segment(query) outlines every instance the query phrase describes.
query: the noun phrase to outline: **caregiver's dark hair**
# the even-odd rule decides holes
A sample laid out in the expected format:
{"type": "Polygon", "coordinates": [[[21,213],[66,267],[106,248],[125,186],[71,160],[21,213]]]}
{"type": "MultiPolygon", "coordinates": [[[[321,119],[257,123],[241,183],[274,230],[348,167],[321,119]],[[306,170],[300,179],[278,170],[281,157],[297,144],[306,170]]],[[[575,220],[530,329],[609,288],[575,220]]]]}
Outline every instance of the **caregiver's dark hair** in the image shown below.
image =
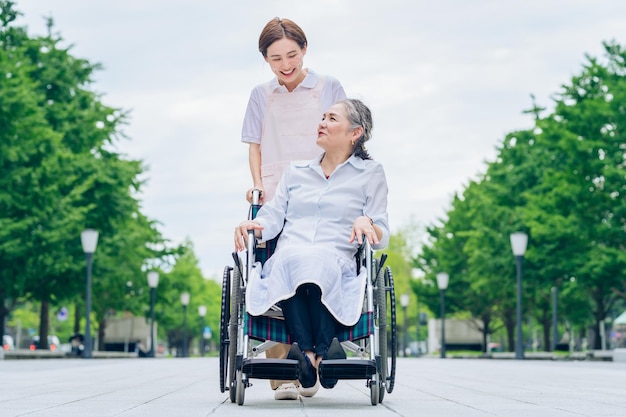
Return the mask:
{"type": "Polygon", "coordinates": [[[292,40],[298,44],[300,48],[305,48],[307,45],[307,39],[303,30],[294,22],[288,19],[281,19],[277,17],[267,23],[260,35],[259,40],[259,50],[266,59],[267,55],[267,49],[275,42],[281,39],[286,38],[292,40]]]}

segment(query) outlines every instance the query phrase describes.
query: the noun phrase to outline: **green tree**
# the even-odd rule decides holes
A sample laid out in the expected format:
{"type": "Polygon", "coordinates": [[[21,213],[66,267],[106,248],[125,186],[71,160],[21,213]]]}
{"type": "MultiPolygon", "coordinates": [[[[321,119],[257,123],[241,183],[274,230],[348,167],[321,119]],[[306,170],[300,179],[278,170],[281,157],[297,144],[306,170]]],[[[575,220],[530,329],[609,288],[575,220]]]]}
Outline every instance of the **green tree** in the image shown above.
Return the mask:
{"type": "Polygon", "coordinates": [[[38,276],[43,283],[39,298],[47,302],[50,296],[48,289],[62,273],[70,258],[69,253],[59,253],[57,245],[63,246],[63,234],[72,230],[72,224],[86,211],[76,205],[78,197],[75,193],[61,193],[59,189],[64,186],[73,160],[72,155],[63,147],[62,136],[50,127],[40,103],[44,100],[37,81],[30,76],[37,64],[24,58],[29,46],[25,29],[9,26],[18,14],[12,8],[12,2],[0,2],[0,64],[4,75],[0,83],[0,162],[3,174],[0,178],[0,262],[2,266],[0,274],[0,294],[2,301],[0,322],[4,323],[7,301],[14,307],[17,298],[31,288],[29,277],[38,276]]]}
{"type": "MultiPolygon", "coordinates": [[[[530,312],[543,327],[545,348],[550,347],[550,291],[552,287],[561,287],[561,308],[569,322],[586,323],[591,312],[596,335],[600,322],[609,314],[625,284],[626,254],[624,247],[626,228],[626,180],[623,102],[626,98],[625,77],[626,54],[621,46],[607,42],[605,63],[590,57],[581,74],[572,78],[555,100],[555,112],[541,118],[542,109],[535,102],[528,112],[536,117],[533,129],[509,133],[499,148],[496,160],[488,164],[485,175],[476,182],[471,182],[462,194],[454,199],[446,220],[428,230],[429,239],[415,262],[431,279],[437,271],[445,270],[451,277],[449,293],[451,309],[465,310],[485,321],[495,314],[507,329],[509,346],[513,347],[513,265],[508,238],[510,233],[520,229],[530,234],[530,244],[525,257],[523,297],[524,310],[530,312]]],[[[433,293],[434,289],[423,286],[417,290],[433,293]]],[[[595,347],[601,342],[596,338],[595,347]]]]}
{"type": "MultiPolygon", "coordinates": [[[[494,255],[503,244],[503,237],[494,226],[493,222],[481,223],[489,213],[493,214],[499,209],[485,191],[486,182],[471,182],[462,196],[454,196],[452,207],[447,214],[449,218],[440,225],[428,228],[429,242],[415,261],[417,266],[424,271],[429,280],[416,287],[416,291],[420,292],[437,316],[439,316],[439,300],[435,278],[438,272],[447,272],[450,278],[446,296],[446,312],[464,317],[469,313],[470,321],[483,336],[482,349],[486,351],[488,338],[498,327],[498,318],[510,328],[510,342],[513,334],[513,312],[508,295],[513,287],[507,280],[507,275],[502,267],[503,257],[494,255]]],[[[493,216],[487,218],[501,221],[503,217],[493,216]]]]}
{"type": "Polygon", "coordinates": [[[48,21],[48,35],[41,37],[30,37],[24,28],[13,27],[12,23],[17,15],[12,2],[0,1],[2,53],[0,60],[11,76],[1,82],[10,95],[2,94],[2,121],[8,128],[1,130],[3,175],[1,180],[8,185],[2,188],[0,223],[2,227],[0,257],[3,267],[0,296],[13,299],[21,295],[41,302],[40,337],[45,342],[47,336],[50,305],[70,300],[78,301],[84,294],[84,277],[85,263],[79,239],[80,233],[86,226],[100,231],[100,242],[94,261],[94,292],[112,297],[96,297],[94,311],[100,322],[108,309],[119,307],[114,293],[120,282],[141,280],[142,271],[152,264],[165,264],[172,251],[167,249],[154,221],[147,219],[140,211],[141,176],[143,169],[141,161],[129,160],[115,150],[115,144],[123,135],[121,128],[126,121],[126,115],[123,111],[104,105],[99,94],[92,90],[92,75],[100,66],[73,56],[59,35],[53,34],[52,20],[48,21]]]}
{"type": "MultiPolygon", "coordinates": [[[[557,99],[554,113],[536,123],[541,133],[537,135],[537,143],[552,159],[551,164],[545,166],[541,181],[529,196],[529,205],[525,215],[526,222],[533,228],[533,235],[550,249],[550,260],[554,266],[554,275],[561,279],[574,277],[583,291],[588,295],[594,320],[595,335],[599,334],[599,323],[606,318],[617,299],[617,290],[625,285],[626,263],[625,243],[626,237],[626,170],[625,162],[626,126],[623,103],[626,98],[626,52],[617,43],[605,43],[605,62],[589,57],[580,75],[573,77],[570,84],[564,86],[557,99]]],[[[600,348],[600,339],[595,337],[594,348],[600,348]]]]}

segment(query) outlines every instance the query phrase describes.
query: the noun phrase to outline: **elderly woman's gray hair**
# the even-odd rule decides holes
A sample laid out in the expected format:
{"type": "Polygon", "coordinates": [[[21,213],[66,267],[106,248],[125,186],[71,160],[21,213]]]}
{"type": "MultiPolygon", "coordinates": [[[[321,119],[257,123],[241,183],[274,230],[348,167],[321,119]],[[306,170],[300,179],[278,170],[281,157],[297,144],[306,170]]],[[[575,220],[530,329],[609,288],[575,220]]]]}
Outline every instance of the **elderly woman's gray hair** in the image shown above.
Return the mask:
{"type": "Polygon", "coordinates": [[[364,143],[371,139],[371,134],[373,127],[372,115],[370,109],[361,101],[357,99],[343,99],[339,103],[343,104],[346,110],[346,116],[350,124],[352,129],[362,127],[362,133],[358,140],[354,142],[353,153],[354,155],[363,159],[372,159],[368,153],[364,143]]]}

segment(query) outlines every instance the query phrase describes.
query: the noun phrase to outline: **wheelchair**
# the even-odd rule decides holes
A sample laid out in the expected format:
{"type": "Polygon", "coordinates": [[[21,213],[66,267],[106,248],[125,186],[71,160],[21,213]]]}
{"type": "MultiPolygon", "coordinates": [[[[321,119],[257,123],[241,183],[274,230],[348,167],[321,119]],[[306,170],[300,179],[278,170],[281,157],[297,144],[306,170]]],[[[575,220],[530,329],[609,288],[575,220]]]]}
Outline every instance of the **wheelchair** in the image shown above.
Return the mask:
{"type": "MultiPolygon", "coordinates": [[[[222,393],[228,391],[231,402],[244,405],[245,390],[251,386],[250,379],[298,380],[298,361],[289,359],[270,359],[260,355],[270,347],[279,343],[292,344],[291,340],[285,325],[280,308],[275,305],[262,316],[252,316],[247,313],[245,303],[245,292],[252,267],[257,260],[263,263],[272,251],[258,246],[251,230],[248,236],[248,245],[244,256],[233,252],[234,266],[226,266],[223,273],[220,327],[220,389],[222,393]]],[[[377,258],[365,238],[355,257],[358,272],[362,267],[367,270],[364,301],[361,317],[354,326],[345,328],[336,335],[347,354],[347,359],[324,360],[319,364],[318,377],[355,380],[364,379],[370,391],[370,399],[373,406],[382,403],[385,393],[392,393],[395,384],[397,349],[396,309],[393,276],[390,267],[385,267],[386,253],[377,258]]],[[[254,191],[248,218],[253,219],[260,208],[258,191],[254,191]]]]}

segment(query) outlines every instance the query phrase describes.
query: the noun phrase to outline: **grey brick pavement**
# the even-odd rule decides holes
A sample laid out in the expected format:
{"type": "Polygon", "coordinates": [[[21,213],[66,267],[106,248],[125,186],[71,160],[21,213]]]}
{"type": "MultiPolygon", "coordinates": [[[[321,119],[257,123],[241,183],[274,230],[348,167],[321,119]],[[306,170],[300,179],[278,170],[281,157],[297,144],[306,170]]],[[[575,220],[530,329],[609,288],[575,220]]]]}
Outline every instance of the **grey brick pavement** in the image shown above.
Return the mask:
{"type": "Polygon", "coordinates": [[[369,390],[362,381],[342,381],[332,390],[321,389],[316,397],[290,401],[274,401],[267,380],[253,380],[253,386],[247,389],[243,407],[230,403],[227,393],[219,392],[218,358],[192,358],[188,359],[92,359],[0,360],[0,417],[107,416],[227,416],[231,417],[246,416],[329,416],[335,414],[358,417],[377,416],[448,416],[463,417],[484,416],[523,417],[536,416],[556,417],[567,416],[626,416],[626,364],[610,362],[520,361],[515,360],[404,358],[398,360],[398,375],[394,392],[386,395],[383,403],[374,407],[370,405],[369,390]]]}

